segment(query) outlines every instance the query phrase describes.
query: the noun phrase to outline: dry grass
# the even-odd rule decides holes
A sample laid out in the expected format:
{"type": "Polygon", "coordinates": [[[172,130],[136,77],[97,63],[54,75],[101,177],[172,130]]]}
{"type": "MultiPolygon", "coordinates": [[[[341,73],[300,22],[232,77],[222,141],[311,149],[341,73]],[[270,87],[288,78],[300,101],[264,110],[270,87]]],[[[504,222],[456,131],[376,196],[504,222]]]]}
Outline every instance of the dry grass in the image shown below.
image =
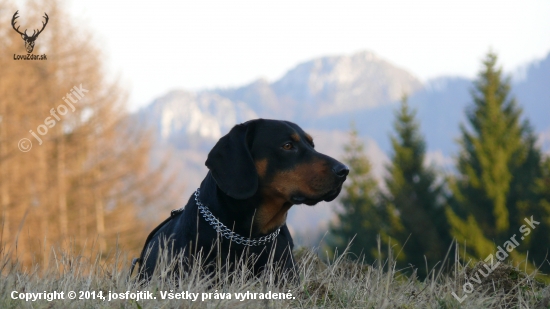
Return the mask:
{"type": "Polygon", "coordinates": [[[296,252],[299,270],[300,283],[287,283],[280,285],[276,283],[273,269],[267,271],[260,277],[253,277],[243,263],[232,273],[219,272],[213,277],[204,276],[200,267],[170,281],[170,267],[165,267],[156,273],[152,281],[147,285],[128,278],[130,260],[119,251],[106,259],[84,257],[74,252],[52,251],[52,263],[45,270],[37,266],[24,270],[3,246],[0,255],[0,308],[377,308],[550,308],[550,287],[536,281],[533,274],[527,274],[509,265],[502,264],[486,277],[481,276],[480,283],[471,282],[474,288],[472,293],[461,303],[452,296],[453,291],[460,297],[465,294],[462,289],[466,278],[472,277],[484,265],[464,266],[455,262],[449,275],[437,269],[432,270],[428,279],[420,281],[396,269],[393,259],[373,266],[347,260],[345,254],[325,265],[310,249],[303,249],[296,252]],[[109,292],[120,293],[142,291],[150,291],[157,299],[139,301],[118,299],[109,301],[97,299],[68,300],[66,295],[70,291],[94,291],[108,297],[109,292]],[[10,298],[12,291],[24,292],[65,291],[65,300],[38,300],[34,302],[10,298]],[[235,299],[235,293],[265,293],[269,291],[287,293],[290,289],[293,299],[277,300],[248,299],[243,301],[235,299]],[[170,291],[199,293],[197,301],[176,299],[161,299],[162,293],[170,291]],[[212,299],[201,301],[202,293],[212,293],[212,299]],[[216,292],[225,296],[230,295],[232,299],[215,299],[216,292]]]}

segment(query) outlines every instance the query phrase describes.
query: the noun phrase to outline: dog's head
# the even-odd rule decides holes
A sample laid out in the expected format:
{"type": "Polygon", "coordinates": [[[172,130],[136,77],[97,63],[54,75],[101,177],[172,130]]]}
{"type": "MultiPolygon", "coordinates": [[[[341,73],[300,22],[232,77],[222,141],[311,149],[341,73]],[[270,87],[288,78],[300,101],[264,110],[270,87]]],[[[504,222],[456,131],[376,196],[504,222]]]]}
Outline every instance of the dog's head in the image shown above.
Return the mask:
{"type": "Polygon", "coordinates": [[[258,195],[262,201],[256,211],[255,224],[262,232],[271,231],[284,223],[288,209],[295,204],[314,205],[321,201],[331,201],[337,197],[349,171],[345,165],[334,159],[315,150],[312,137],[306,133],[296,124],[284,121],[257,119],[236,126],[216,144],[209,154],[206,164],[221,191],[235,199],[247,199],[258,195]]]}

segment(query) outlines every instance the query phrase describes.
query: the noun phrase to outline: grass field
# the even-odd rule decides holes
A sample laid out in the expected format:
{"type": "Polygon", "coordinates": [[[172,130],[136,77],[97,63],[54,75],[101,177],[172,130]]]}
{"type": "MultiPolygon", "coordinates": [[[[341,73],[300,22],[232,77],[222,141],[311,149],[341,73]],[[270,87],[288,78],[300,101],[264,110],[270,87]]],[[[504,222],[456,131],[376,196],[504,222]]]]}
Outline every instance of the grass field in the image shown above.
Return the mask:
{"type": "Polygon", "coordinates": [[[169,267],[164,267],[147,286],[128,278],[130,258],[120,251],[100,260],[99,256],[92,258],[82,256],[74,252],[66,252],[52,249],[52,261],[46,269],[38,265],[24,269],[6,248],[2,247],[0,258],[1,275],[0,282],[0,308],[377,308],[550,308],[550,287],[533,278],[536,274],[527,274],[515,267],[502,263],[486,276],[488,267],[481,264],[465,265],[455,261],[440,264],[450,268],[446,272],[437,267],[431,271],[428,279],[420,282],[410,270],[399,270],[392,259],[372,265],[349,261],[344,254],[327,264],[323,262],[310,249],[299,249],[296,253],[298,263],[300,282],[276,284],[274,270],[268,270],[260,278],[252,276],[246,267],[239,267],[232,273],[218,272],[215,277],[204,276],[200,267],[174,280],[167,280],[169,267]],[[122,298],[138,295],[157,299],[131,300],[122,298]],[[63,293],[63,299],[49,300],[45,298],[54,296],[53,292],[63,293]],[[77,299],[69,299],[69,291],[74,291],[77,299]],[[167,299],[171,296],[188,299],[167,299]]]}

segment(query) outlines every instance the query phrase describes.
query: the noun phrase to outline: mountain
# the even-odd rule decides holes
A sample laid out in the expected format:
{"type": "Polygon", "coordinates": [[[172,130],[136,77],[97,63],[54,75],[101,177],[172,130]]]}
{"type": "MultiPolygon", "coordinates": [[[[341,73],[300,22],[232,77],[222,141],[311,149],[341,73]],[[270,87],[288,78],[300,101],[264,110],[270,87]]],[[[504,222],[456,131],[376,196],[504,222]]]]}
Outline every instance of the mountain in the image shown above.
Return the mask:
{"type": "Polygon", "coordinates": [[[518,100],[519,104],[523,107],[524,111],[534,128],[536,132],[540,132],[540,144],[546,151],[550,150],[550,52],[545,58],[527,65],[526,69],[523,74],[525,76],[514,85],[513,90],[518,100]]]}
{"type": "Polygon", "coordinates": [[[410,100],[411,107],[417,108],[417,118],[420,122],[422,132],[427,142],[429,152],[439,151],[445,156],[449,157],[458,151],[458,146],[455,140],[460,136],[459,124],[466,121],[464,111],[471,101],[470,90],[472,86],[472,81],[464,78],[456,77],[440,77],[427,82],[421,90],[411,95],[410,100]]]}
{"type": "Polygon", "coordinates": [[[174,90],[155,100],[148,106],[137,113],[140,122],[152,128],[155,135],[156,140],[171,144],[180,149],[192,149],[203,148],[210,149],[215,141],[230,130],[236,123],[240,123],[250,119],[258,118],[257,114],[243,102],[234,102],[215,93],[204,92],[200,93],[194,93],[181,90],[174,90]]]}
{"type": "Polygon", "coordinates": [[[260,115],[276,115],[282,118],[291,119],[299,123],[314,123],[316,119],[352,112],[357,110],[373,108],[390,104],[397,100],[405,93],[411,93],[421,89],[421,82],[408,72],[393,65],[370,52],[361,52],[350,56],[337,56],[320,58],[300,64],[288,72],[280,79],[271,84],[264,80],[260,80],[241,88],[232,89],[214,90],[214,92],[235,102],[245,102],[260,115]]]}
{"type": "MultiPolygon", "coordinates": [[[[459,136],[459,123],[465,123],[464,111],[471,103],[470,91],[472,87],[472,80],[459,77],[441,77],[422,83],[412,74],[369,52],[361,52],[353,55],[325,57],[303,63],[290,70],[280,79],[271,83],[262,79],[241,87],[190,92],[181,90],[171,91],[136,113],[139,123],[152,127],[158,146],[154,148],[158,158],[166,149],[174,150],[174,165],[183,172],[179,175],[186,184],[185,195],[189,195],[199,184],[207,171],[204,164],[208,152],[217,140],[235,124],[259,117],[290,120],[297,123],[314,137],[318,150],[339,159],[342,155],[342,146],[346,141],[351,122],[354,122],[364,141],[377,178],[383,177],[387,155],[391,149],[389,136],[392,131],[394,112],[403,94],[408,94],[410,105],[417,110],[417,116],[427,143],[427,156],[429,163],[452,171],[453,157],[458,150],[456,140],[459,136]]],[[[550,150],[550,54],[544,58],[526,65],[522,71],[521,78],[512,79],[513,94],[524,111],[524,117],[529,120],[540,137],[540,144],[546,152],[550,150]]],[[[293,226],[305,230],[317,227],[319,222],[330,218],[334,205],[323,204],[314,211],[306,207],[298,207],[290,212],[289,220],[293,226]]]]}

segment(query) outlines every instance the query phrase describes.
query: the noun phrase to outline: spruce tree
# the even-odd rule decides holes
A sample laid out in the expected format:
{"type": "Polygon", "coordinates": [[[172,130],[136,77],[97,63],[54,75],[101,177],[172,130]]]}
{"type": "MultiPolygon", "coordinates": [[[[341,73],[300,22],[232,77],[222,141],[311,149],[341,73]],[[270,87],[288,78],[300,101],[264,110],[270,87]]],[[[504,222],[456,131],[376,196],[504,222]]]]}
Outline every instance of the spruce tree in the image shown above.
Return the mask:
{"type": "Polygon", "coordinates": [[[529,244],[529,254],[530,260],[534,262],[537,267],[540,266],[542,271],[546,273],[550,272],[550,265],[548,262],[550,255],[550,172],[550,157],[546,157],[541,166],[541,173],[536,182],[537,202],[530,210],[529,217],[531,216],[540,223],[534,231],[529,244]]]}
{"type": "Polygon", "coordinates": [[[390,163],[387,167],[388,175],[385,180],[388,192],[383,195],[384,208],[390,211],[396,210],[399,223],[390,225],[389,234],[405,247],[401,249],[407,264],[411,264],[418,268],[418,274],[422,277],[427,275],[426,260],[430,269],[438,262],[443,260],[451,241],[448,231],[448,226],[441,197],[441,186],[436,183],[436,175],[433,169],[424,165],[426,148],[424,139],[420,133],[419,125],[415,119],[415,111],[411,111],[404,96],[399,110],[395,114],[394,129],[396,134],[390,138],[393,150],[390,163]]]}
{"type": "Polygon", "coordinates": [[[377,238],[380,233],[381,221],[379,211],[376,207],[377,184],[371,173],[371,164],[364,152],[364,145],[359,139],[358,134],[353,125],[352,127],[349,144],[344,146],[345,154],[344,162],[349,166],[350,172],[344,186],[344,193],[340,199],[341,209],[337,214],[337,222],[331,223],[329,234],[327,240],[329,251],[341,253],[351,244],[348,249],[349,255],[356,258],[365,257],[368,262],[380,257],[377,256],[377,238]]]}
{"type": "MultiPolygon", "coordinates": [[[[462,246],[466,244],[468,257],[484,259],[513,235],[519,233],[519,227],[525,223],[524,219],[537,208],[536,180],[540,178],[540,152],[535,145],[535,138],[527,120],[521,120],[521,110],[510,94],[510,79],[503,77],[502,69],[497,66],[497,56],[490,52],[483,62],[483,66],[471,92],[473,104],[467,111],[468,126],[461,125],[460,151],[457,164],[458,176],[452,182],[453,199],[447,214],[452,227],[452,234],[462,246]]],[[[511,256],[517,258],[522,258],[524,253],[531,245],[531,237],[527,237],[520,246],[511,256]]]]}

